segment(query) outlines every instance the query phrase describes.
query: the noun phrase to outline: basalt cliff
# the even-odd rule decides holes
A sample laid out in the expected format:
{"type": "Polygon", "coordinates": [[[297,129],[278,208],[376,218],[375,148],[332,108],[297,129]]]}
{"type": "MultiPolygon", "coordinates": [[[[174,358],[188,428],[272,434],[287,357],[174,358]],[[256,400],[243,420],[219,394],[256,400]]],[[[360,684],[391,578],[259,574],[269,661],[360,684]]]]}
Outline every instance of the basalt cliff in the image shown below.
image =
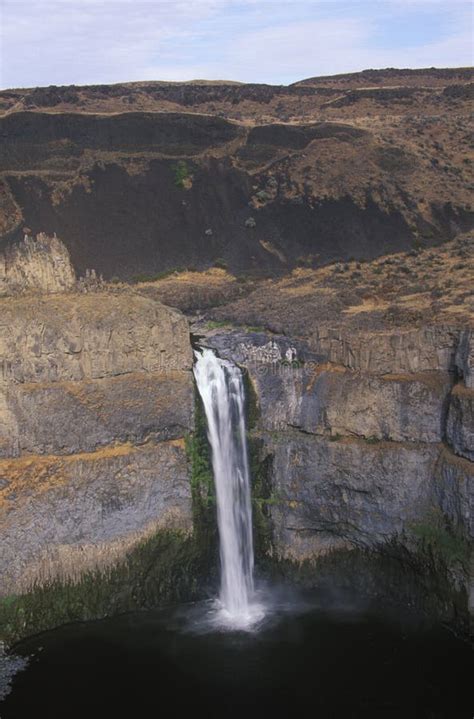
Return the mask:
{"type": "Polygon", "coordinates": [[[110,87],[17,89],[1,93],[2,168],[0,274],[0,637],[8,641],[59,623],[203,596],[216,577],[215,508],[204,422],[192,375],[193,347],[204,343],[245,371],[256,546],[261,573],[328,588],[349,587],[365,595],[418,606],[467,634],[474,612],[474,245],[470,199],[472,184],[467,128],[472,72],[461,70],[381,71],[303,81],[290,87],[141,83],[110,87]]]}

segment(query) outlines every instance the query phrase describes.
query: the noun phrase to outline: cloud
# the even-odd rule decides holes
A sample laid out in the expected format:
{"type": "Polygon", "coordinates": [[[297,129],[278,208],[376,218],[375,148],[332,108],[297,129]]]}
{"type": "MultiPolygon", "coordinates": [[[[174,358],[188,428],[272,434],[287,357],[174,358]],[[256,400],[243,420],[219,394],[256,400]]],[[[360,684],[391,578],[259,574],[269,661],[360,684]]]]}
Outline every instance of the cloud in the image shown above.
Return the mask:
{"type": "Polygon", "coordinates": [[[203,77],[261,82],[284,83],[315,75],[354,71],[368,67],[465,65],[472,63],[472,42],[469,34],[470,4],[463,1],[425,0],[359,0],[355,2],[335,0],[232,0],[0,0],[2,13],[0,83],[3,88],[56,84],[89,84],[151,79],[186,80],[203,77]]]}
{"type": "Polygon", "coordinates": [[[257,76],[268,83],[278,77],[281,82],[290,82],[307,77],[356,71],[368,68],[399,67],[463,66],[471,64],[473,47],[471,34],[469,27],[439,40],[418,44],[404,45],[402,50],[396,46],[388,48],[376,45],[377,27],[374,21],[346,20],[297,24],[290,24],[284,27],[251,32],[237,42],[227,59],[229,71],[234,67],[239,66],[238,79],[249,81],[257,76]]]}
{"type": "Polygon", "coordinates": [[[117,0],[49,0],[34,2],[5,0],[3,7],[1,81],[2,86],[24,86],[54,84],[109,82],[140,78],[141,69],[153,64],[157,69],[171,59],[178,67],[184,52],[188,52],[196,35],[197,25],[214,12],[217,4],[214,0],[199,0],[195,2],[165,2],[117,0]]]}

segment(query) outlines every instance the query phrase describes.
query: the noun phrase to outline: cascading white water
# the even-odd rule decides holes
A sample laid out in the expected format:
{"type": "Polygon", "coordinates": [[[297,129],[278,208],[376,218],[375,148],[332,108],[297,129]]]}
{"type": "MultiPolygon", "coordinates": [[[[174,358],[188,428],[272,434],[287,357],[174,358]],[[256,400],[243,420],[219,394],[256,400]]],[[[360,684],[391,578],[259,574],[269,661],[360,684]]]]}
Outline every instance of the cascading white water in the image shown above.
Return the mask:
{"type": "Polygon", "coordinates": [[[254,562],[249,467],[245,429],[244,390],[241,371],[231,363],[220,359],[209,348],[195,353],[197,360],[194,367],[194,373],[206,415],[216,492],[218,526],[220,543],[221,576],[220,601],[222,612],[229,624],[237,626],[249,626],[261,616],[261,608],[253,604],[253,568],[254,562]]]}

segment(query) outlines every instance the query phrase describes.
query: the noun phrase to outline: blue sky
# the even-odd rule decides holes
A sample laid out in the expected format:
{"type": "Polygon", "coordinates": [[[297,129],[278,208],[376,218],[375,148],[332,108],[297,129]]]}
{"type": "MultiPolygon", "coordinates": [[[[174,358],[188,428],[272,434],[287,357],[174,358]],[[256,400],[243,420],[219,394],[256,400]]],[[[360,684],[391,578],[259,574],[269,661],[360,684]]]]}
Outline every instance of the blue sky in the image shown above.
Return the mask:
{"type": "Polygon", "coordinates": [[[461,0],[348,0],[196,0],[0,0],[0,84],[1,88],[59,84],[87,84],[142,80],[226,79],[284,84],[315,75],[356,71],[366,68],[395,67],[463,66],[473,64],[472,3],[461,0]]]}

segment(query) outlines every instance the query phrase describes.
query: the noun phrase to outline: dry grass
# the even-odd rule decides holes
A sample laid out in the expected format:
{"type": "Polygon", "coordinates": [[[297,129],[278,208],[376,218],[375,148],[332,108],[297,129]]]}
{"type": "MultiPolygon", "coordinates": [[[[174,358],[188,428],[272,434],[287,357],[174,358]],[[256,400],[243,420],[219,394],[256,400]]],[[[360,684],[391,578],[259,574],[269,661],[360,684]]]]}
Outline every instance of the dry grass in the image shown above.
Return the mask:
{"type": "Polygon", "coordinates": [[[350,306],[343,310],[344,314],[351,315],[359,314],[360,313],[373,312],[388,309],[389,303],[380,299],[373,297],[370,298],[364,298],[360,304],[350,306]]]}
{"type": "Polygon", "coordinates": [[[62,584],[69,583],[78,584],[88,572],[98,572],[105,574],[124,561],[127,555],[131,553],[135,548],[155,535],[158,531],[170,528],[175,530],[178,526],[183,532],[190,534],[191,529],[179,514],[172,509],[162,514],[159,520],[155,520],[139,531],[132,532],[123,537],[106,542],[92,543],[50,545],[39,550],[38,556],[24,567],[20,578],[15,580],[15,587],[9,587],[8,594],[19,594],[28,592],[36,586],[46,586],[57,580],[62,584]]]}
{"type": "Polygon", "coordinates": [[[323,326],[340,327],[378,331],[393,327],[410,329],[425,324],[474,327],[474,236],[467,234],[436,248],[389,255],[370,262],[358,262],[338,263],[317,269],[299,268],[279,280],[253,282],[251,292],[242,297],[230,298],[227,303],[210,311],[208,316],[213,320],[230,322],[239,325],[263,326],[273,331],[308,337],[315,329],[323,326]]]}

